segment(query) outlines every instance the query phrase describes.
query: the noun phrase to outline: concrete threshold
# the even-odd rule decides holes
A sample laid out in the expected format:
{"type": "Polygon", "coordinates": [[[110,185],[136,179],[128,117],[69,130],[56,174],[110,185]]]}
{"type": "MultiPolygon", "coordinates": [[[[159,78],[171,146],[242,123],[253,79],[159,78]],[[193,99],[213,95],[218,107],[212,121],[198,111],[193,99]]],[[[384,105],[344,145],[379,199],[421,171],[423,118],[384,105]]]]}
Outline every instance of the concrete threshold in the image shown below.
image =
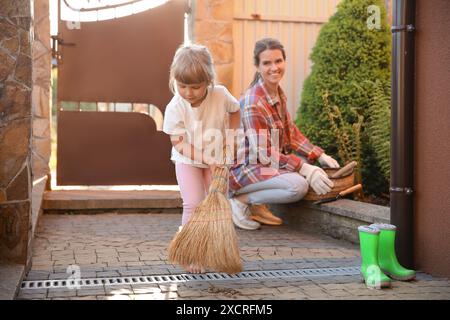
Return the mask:
{"type": "Polygon", "coordinates": [[[133,212],[179,212],[182,205],[182,201],[179,191],[163,190],[135,190],[131,191],[111,190],[54,190],[45,192],[42,207],[46,213],[51,213],[61,211],[83,211],[83,213],[92,212],[112,211],[133,212]]]}

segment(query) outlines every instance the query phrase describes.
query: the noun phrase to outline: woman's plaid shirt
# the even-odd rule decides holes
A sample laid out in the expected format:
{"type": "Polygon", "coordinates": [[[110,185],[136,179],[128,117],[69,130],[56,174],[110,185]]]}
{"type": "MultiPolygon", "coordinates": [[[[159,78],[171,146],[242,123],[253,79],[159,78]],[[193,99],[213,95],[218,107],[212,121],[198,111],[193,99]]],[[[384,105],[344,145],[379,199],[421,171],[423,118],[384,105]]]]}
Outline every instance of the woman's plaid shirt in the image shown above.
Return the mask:
{"type": "Polygon", "coordinates": [[[279,98],[271,99],[261,80],[248,90],[240,101],[241,115],[245,138],[242,135],[239,141],[243,141],[238,150],[237,163],[230,169],[230,194],[247,185],[266,180],[283,173],[299,171],[303,161],[296,153],[305,157],[312,163],[324,152],[321,148],[312,144],[300,131],[292,121],[286,107],[286,96],[279,86],[279,98]]]}

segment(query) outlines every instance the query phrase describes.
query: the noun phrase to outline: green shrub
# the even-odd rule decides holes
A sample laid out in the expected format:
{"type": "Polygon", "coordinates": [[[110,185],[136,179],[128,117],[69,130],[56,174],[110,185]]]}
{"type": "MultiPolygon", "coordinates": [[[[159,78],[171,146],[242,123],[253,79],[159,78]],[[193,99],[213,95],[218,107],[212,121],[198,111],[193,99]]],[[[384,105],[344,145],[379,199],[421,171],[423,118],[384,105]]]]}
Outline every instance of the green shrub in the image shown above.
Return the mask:
{"type": "Polygon", "coordinates": [[[356,160],[358,164],[356,168],[355,181],[357,183],[362,183],[361,170],[361,131],[364,120],[364,116],[360,114],[354,109],[351,110],[357,118],[357,123],[349,123],[344,120],[340,109],[337,105],[330,106],[329,101],[329,95],[327,91],[323,96],[323,103],[324,109],[328,117],[331,128],[335,138],[337,149],[337,153],[343,164],[356,160]]]}
{"type": "MultiPolygon", "coordinates": [[[[390,29],[387,23],[384,1],[380,0],[343,0],[338,6],[337,11],[321,29],[315,46],[312,51],[310,58],[313,63],[311,73],[304,83],[301,102],[297,117],[297,124],[304,134],[314,143],[322,147],[329,154],[337,158],[342,165],[346,161],[339,154],[339,146],[337,142],[336,130],[332,129],[329,113],[324,105],[323,95],[327,93],[329,106],[338,106],[343,126],[361,123],[359,140],[362,158],[361,171],[365,192],[376,194],[384,192],[388,189],[388,182],[382,173],[385,169],[385,163],[380,163],[370,137],[370,129],[375,127],[369,125],[371,119],[370,114],[377,103],[373,99],[374,82],[378,81],[380,88],[387,88],[390,82],[390,64],[391,46],[390,29]],[[381,17],[380,29],[369,29],[367,22],[370,15],[368,7],[375,4],[380,9],[381,17]]],[[[386,98],[375,100],[382,101],[390,99],[387,92],[386,98]]]]}
{"type": "Polygon", "coordinates": [[[370,92],[369,117],[367,127],[368,135],[371,147],[373,146],[374,153],[379,165],[381,172],[386,180],[390,180],[390,142],[391,120],[390,122],[391,114],[391,101],[390,96],[391,90],[391,86],[389,81],[383,88],[383,84],[377,80],[374,82],[370,81],[373,88],[370,92]]]}

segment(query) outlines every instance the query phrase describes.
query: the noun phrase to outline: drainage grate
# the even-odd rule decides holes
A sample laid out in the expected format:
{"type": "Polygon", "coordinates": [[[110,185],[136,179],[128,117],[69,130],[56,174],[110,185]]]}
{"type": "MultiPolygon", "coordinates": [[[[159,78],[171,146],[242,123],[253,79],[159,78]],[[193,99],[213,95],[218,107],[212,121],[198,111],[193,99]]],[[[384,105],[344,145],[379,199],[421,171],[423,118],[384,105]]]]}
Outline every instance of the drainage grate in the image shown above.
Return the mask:
{"type": "Polygon", "coordinates": [[[241,280],[245,279],[260,280],[278,278],[319,277],[358,275],[360,272],[359,267],[345,267],[341,268],[331,268],[309,269],[251,271],[234,274],[218,273],[192,274],[164,275],[144,276],[113,277],[105,278],[91,278],[75,280],[74,279],[66,280],[49,280],[23,281],[21,285],[21,289],[36,289],[59,288],[64,288],[77,286],[82,287],[110,286],[114,285],[133,284],[147,284],[170,283],[177,283],[191,281],[212,281],[235,280],[241,280]]]}

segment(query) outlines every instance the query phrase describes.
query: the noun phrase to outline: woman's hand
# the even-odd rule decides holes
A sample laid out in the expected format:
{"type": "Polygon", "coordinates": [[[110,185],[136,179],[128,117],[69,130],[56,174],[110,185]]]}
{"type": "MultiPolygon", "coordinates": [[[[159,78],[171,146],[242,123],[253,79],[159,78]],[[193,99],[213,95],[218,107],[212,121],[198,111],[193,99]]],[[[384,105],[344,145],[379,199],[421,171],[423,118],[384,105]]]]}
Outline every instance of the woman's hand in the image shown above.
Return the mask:
{"type": "Polygon", "coordinates": [[[340,166],[339,164],[336,160],[324,153],[317,159],[322,167],[337,168],[341,167],[340,166]]]}
{"type": "Polygon", "coordinates": [[[322,195],[330,192],[334,184],[328,177],[324,170],[316,166],[311,165],[306,163],[303,163],[300,169],[299,173],[304,176],[307,181],[311,187],[318,195],[322,195]]]}

